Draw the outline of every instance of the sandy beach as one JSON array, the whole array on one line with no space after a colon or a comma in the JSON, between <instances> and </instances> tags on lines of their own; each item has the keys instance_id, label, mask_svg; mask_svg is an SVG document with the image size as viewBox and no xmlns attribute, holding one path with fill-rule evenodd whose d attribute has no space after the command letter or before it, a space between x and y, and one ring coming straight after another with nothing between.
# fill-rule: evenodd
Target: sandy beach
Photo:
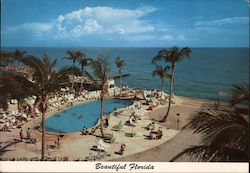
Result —
<instances>
[{"instance_id":1,"label":"sandy beach","mask_svg":"<svg viewBox=\"0 0 250 173\"><path fill-rule=\"evenodd\" d=\"M181 129L179 133L169 140L162 144L158 146L148 150L125 157L117 159L116 161L136 161L163 162L167 162L171 160L174 156L178 154L184 149L189 147L193 145L198 145L200 141L200 137L198 134L194 134L191 130L185 129ZM200 106L205 103L206 104L210 104L214 102L212 101L199 99L195 99L187 97L180 97L182 101L182 104L177 106L173 106L170 111L170 113L167 122L160 124L163 126L173 129L177 129L177 118L176 114L179 113L180 115L180 122L179 127L180 129L187 124L190 117L200 110ZM164 116L167 111L167 107L163 107L155 110L149 114L150 119L159 120ZM190 161L186 158L179 161Z\"/></svg>"}]
</instances>

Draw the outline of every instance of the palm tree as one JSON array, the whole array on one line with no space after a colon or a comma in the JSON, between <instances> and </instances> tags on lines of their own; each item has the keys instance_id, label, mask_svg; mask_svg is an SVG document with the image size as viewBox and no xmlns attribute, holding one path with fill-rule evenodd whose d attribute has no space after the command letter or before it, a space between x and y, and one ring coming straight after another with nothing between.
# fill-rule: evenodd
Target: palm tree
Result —
<instances>
[{"instance_id":1,"label":"palm tree","mask_svg":"<svg viewBox=\"0 0 250 173\"><path fill-rule=\"evenodd\" d=\"M0 66L5 66L9 64L13 63L13 57L11 53L6 51L1 50L0 61Z\"/></svg>"},{"instance_id":2,"label":"palm tree","mask_svg":"<svg viewBox=\"0 0 250 173\"><path fill-rule=\"evenodd\" d=\"M54 68L56 64L56 58L52 63L46 54L42 60L36 57L30 55L22 59L22 63L34 69L34 73L33 77L34 83L34 88L36 88L36 95L39 100L40 98L40 101L38 107L42 114L42 145L41 160L44 160L45 152L45 114L48 107L48 97L57 91L63 86L68 85L69 81L69 75L71 74L75 74L80 73L79 69L75 67L67 67L57 70L54 69Z\"/></svg>"},{"instance_id":3,"label":"palm tree","mask_svg":"<svg viewBox=\"0 0 250 173\"><path fill-rule=\"evenodd\" d=\"M202 111L192 117L189 123L186 127L194 130L194 133L198 133L202 134L202 145L198 146L194 146L186 149L173 158L172 157L171 161L175 161L185 155L189 156L191 160L200 161L248 161L248 149L249 121L239 114L235 112L231 111L219 111L214 109L209 111Z\"/></svg>"},{"instance_id":4,"label":"palm tree","mask_svg":"<svg viewBox=\"0 0 250 173\"><path fill-rule=\"evenodd\" d=\"M172 76L168 74L167 75L167 71L171 68L168 66L164 67L159 65L156 65L155 68L152 73L153 76L157 76L156 75L160 77L161 81L161 97L162 99L163 88L164 84L163 86L164 82L164 78L169 78Z\"/></svg>"},{"instance_id":5,"label":"palm tree","mask_svg":"<svg viewBox=\"0 0 250 173\"><path fill-rule=\"evenodd\" d=\"M77 60L81 57L82 57L83 54L79 51L71 51L69 50L65 53L69 56L64 58L67 58L65 59L72 60L73 64L72 64L74 68L75 66L75 64ZM74 87L74 76L73 74L73 79L71 89L75 88Z\"/></svg>"},{"instance_id":6,"label":"palm tree","mask_svg":"<svg viewBox=\"0 0 250 173\"><path fill-rule=\"evenodd\" d=\"M13 52L13 56L16 61L17 61L18 65L19 65L19 64L22 59L22 57L23 59L26 53L25 51L22 51L18 49L17 48L15 52Z\"/></svg>"},{"instance_id":7,"label":"palm tree","mask_svg":"<svg viewBox=\"0 0 250 173\"><path fill-rule=\"evenodd\" d=\"M83 85L83 78L86 72L88 75L88 73L85 69L86 66L90 65L93 60L91 58L87 58L85 54L84 53L82 54L81 55L77 60L79 63L81 67L82 75L82 79L80 89L80 91L82 91Z\"/></svg>"},{"instance_id":8,"label":"palm tree","mask_svg":"<svg viewBox=\"0 0 250 173\"><path fill-rule=\"evenodd\" d=\"M108 63L106 59L104 58L98 57L96 61L95 59L92 63L92 67L94 71L94 73L99 80L101 80L101 90L100 99L101 103L100 110L100 116L99 121L100 119L101 133L103 139L105 135L104 132L103 123L104 105L104 101L105 97L108 93Z\"/></svg>"},{"instance_id":9,"label":"palm tree","mask_svg":"<svg viewBox=\"0 0 250 173\"><path fill-rule=\"evenodd\" d=\"M249 132L249 116L245 116L234 111L219 111L215 105L214 107L201 111L191 118L189 123L183 128L193 129L195 133L200 133L202 136L202 145L198 146L194 146L186 149L172 159L170 161L175 161L185 155L190 156L190 158L200 161L248 161L248 156L249 138L248 140ZM244 100L238 98L240 97L235 97L235 93L240 93L240 95L238 96L242 96L242 88L246 89L244 93L249 93L249 85L246 87L237 85L233 85L232 103L239 103L245 101L249 104L249 100Z\"/></svg>"},{"instance_id":10,"label":"palm tree","mask_svg":"<svg viewBox=\"0 0 250 173\"><path fill-rule=\"evenodd\" d=\"M71 65L75 66L75 64L78 58L79 53L78 51L78 55L76 52L68 50L66 53L66 55L67 55L69 56L64 58L67 58L65 59L72 60L73 64Z\"/></svg>"},{"instance_id":11,"label":"palm tree","mask_svg":"<svg viewBox=\"0 0 250 173\"><path fill-rule=\"evenodd\" d=\"M171 78L170 89L169 100L168 109L166 114L160 122L164 122L166 121L170 111L171 104L171 100L173 91L174 79L174 74L176 63L182 60L187 57L188 59L191 52L190 48L186 47L185 47L180 50L179 49L179 48L174 46L174 47L168 50L166 49L160 50L157 55L153 58L152 63L154 63L157 61L162 60L166 62L171 64Z\"/></svg>"},{"instance_id":12,"label":"palm tree","mask_svg":"<svg viewBox=\"0 0 250 173\"><path fill-rule=\"evenodd\" d=\"M121 86L121 78L122 70L126 64L125 61L120 58L121 57L116 57L115 63L119 71L119 78L120 88Z\"/></svg>"}]
</instances>

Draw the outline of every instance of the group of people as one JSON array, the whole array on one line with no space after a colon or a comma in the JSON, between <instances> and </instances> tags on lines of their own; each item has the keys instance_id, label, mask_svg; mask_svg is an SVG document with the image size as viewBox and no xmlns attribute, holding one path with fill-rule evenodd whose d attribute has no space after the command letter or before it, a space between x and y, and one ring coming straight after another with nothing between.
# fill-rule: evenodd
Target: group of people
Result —
<instances>
[{"instance_id":1,"label":"group of people","mask_svg":"<svg viewBox=\"0 0 250 173\"><path fill-rule=\"evenodd\" d=\"M89 129L84 126L81 132L82 135L94 134L96 129L99 127L94 127L89 130Z\"/></svg>"},{"instance_id":2,"label":"group of people","mask_svg":"<svg viewBox=\"0 0 250 173\"><path fill-rule=\"evenodd\" d=\"M162 135L163 135L162 128L163 127L158 127L158 130L155 130L155 124L156 123L152 122L145 127L146 130L150 130L150 139L161 139Z\"/></svg>"},{"instance_id":3,"label":"group of people","mask_svg":"<svg viewBox=\"0 0 250 173\"><path fill-rule=\"evenodd\" d=\"M151 130L150 135L150 139L161 139L161 138L163 134L161 126L160 128L159 126L158 130L154 131L155 130Z\"/></svg>"},{"instance_id":4,"label":"group of people","mask_svg":"<svg viewBox=\"0 0 250 173\"><path fill-rule=\"evenodd\" d=\"M32 137L30 128L29 127L26 131L26 139L31 143L32 143L36 142L36 139ZM24 138L23 130L22 128L19 132L20 140L22 142Z\"/></svg>"}]
</instances>

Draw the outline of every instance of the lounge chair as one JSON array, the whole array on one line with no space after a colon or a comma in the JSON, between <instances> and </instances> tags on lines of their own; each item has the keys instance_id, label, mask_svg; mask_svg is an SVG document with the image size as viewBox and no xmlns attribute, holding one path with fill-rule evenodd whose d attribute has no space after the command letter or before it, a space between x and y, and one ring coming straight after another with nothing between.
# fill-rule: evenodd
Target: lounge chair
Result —
<instances>
[{"instance_id":1,"label":"lounge chair","mask_svg":"<svg viewBox=\"0 0 250 173\"><path fill-rule=\"evenodd\" d=\"M135 131L133 131L129 133L125 133L125 136L130 137L134 137L138 136L137 132Z\"/></svg>"},{"instance_id":2,"label":"lounge chair","mask_svg":"<svg viewBox=\"0 0 250 173\"><path fill-rule=\"evenodd\" d=\"M131 120L133 119L129 119L129 120L125 122L125 125L135 127L137 124L136 123Z\"/></svg>"},{"instance_id":3,"label":"lounge chair","mask_svg":"<svg viewBox=\"0 0 250 173\"><path fill-rule=\"evenodd\" d=\"M112 133L113 134L108 135L104 138L104 142L109 143L113 143L117 141L117 137Z\"/></svg>"},{"instance_id":4,"label":"lounge chair","mask_svg":"<svg viewBox=\"0 0 250 173\"><path fill-rule=\"evenodd\" d=\"M113 126L112 130L115 131L120 131L123 127L123 125L121 121L119 121L119 123L114 126Z\"/></svg>"},{"instance_id":5,"label":"lounge chair","mask_svg":"<svg viewBox=\"0 0 250 173\"><path fill-rule=\"evenodd\" d=\"M98 151L107 152L109 147L108 145L104 144L103 140L101 138L97 143L97 145L92 146L91 150Z\"/></svg>"}]
</instances>

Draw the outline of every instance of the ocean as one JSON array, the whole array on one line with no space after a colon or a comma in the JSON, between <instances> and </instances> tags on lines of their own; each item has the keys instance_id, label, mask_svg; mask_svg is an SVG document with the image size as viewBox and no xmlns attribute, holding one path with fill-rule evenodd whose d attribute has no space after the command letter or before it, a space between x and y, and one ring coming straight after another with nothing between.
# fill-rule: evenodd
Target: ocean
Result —
<instances>
[{"instance_id":1,"label":"ocean","mask_svg":"<svg viewBox=\"0 0 250 173\"><path fill-rule=\"evenodd\" d=\"M210 99L215 100L219 98L218 93L222 91L230 93L233 84L248 83L249 77L249 48L191 48L192 52L191 51L190 59L186 59L176 64L175 74L174 93L177 95L205 99ZM23 50L28 54L30 54L41 57L46 53L51 59L58 59L56 68L59 68L68 65L72 65L72 62L64 58L67 50L79 50L84 53L89 57L94 59L98 56L102 56L107 58L110 64L109 76L113 76L118 75L118 70L115 65L115 58L119 56L124 59L127 65L124 68L123 72L131 75L122 79L122 83L126 84L131 87L150 89L160 89L161 81L159 77L153 77L152 74L154 67L151 63L152 58L154 57L161 48L82 48L46 47L22 47L17 48ZM170 78L164 81L164 90L169 92ZM14 51L17 47L10 47L6 48L0 48L3 50L10 51ZM91 68L86 69L91 73ZM119 81L115 82L119 85Z\"/></svg>"}]
</instances>

